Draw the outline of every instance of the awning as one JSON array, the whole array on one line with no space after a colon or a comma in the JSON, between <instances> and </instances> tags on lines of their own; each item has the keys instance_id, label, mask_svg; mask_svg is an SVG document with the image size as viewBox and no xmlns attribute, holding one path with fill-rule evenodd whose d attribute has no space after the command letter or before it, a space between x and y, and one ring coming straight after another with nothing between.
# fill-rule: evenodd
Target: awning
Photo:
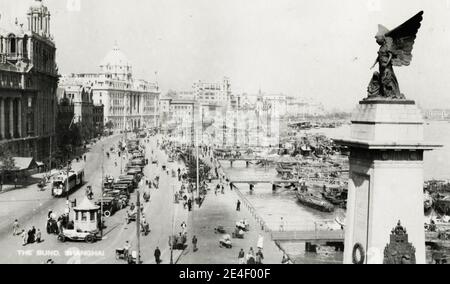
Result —
<instances>
[{"instance_id":1,"label":"awning","mask_svg":"<svg viewBox=\"0 0 450 284\"><path fill-rule=\"evenodd\" d=\"M29 157L13 157L15 169L10 171L19 171L31 169L36 168L38 165L34 159L35 158ZM0 166L3 166L3 164L0 160Z\"/></svg>"}]
</instances>

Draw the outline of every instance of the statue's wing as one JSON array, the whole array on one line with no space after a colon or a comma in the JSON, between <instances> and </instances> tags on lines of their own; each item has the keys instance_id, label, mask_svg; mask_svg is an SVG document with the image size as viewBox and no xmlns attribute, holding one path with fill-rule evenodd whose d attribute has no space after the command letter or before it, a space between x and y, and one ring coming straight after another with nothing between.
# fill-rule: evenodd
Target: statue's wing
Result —
<instances>
[{"instance_id":1,"label":"statue's wing","mask_svg":"<svg viewBox=\"0 0 450 284\"><path fill-rule=\"evenodd\" d=\"M384 35L388 41L388 45L391 52L393 54L392 63L395 66L407 66L410 64L412 57L412 51L416 35L421 25L421 22L423 18L423 10L398 27L389 32Z\"/></svg>"}]
</instances>

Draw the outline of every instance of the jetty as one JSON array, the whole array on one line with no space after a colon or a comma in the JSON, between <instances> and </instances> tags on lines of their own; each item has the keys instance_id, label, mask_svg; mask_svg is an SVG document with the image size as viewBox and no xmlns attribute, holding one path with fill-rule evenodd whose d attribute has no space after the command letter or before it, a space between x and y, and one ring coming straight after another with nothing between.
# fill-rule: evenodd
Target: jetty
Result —
<instances>
[{"instance_id":1,"label":"jetty","mask_svg":"<svg viewBox=\"0 0 450 284\"><path fill-rule=\"evenodd\" d=\"M345 232L344 230L308 230L301 231L272 231L271 236L273 241L290 241L310 243L331 245L342 244L342 246L344 242ZM427 245L441 247L450 247L450 240L444 240L437 238L435 232L425 232L425 241Z\"/></svg>"}]
</instances>

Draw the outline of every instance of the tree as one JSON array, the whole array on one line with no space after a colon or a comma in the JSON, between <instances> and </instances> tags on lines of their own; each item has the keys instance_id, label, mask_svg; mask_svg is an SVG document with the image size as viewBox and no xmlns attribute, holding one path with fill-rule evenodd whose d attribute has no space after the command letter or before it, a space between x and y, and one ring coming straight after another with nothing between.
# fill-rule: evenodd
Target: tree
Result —
<instances>
[{"instance_id":1,"label":"tree","mask_svg":"<svg viewBox=\"0 0 450 284\"><path fill-rule=\"evenodd\" d=\"M0 164L1 176L0 191L2 188L4 183L5 177L5 173L8 172L13 171L18 168L16 168L14 159L11 152L10 151L5 145L1 145L0 148Z\"/></svg>"},{"instance_id":2,"label":"tree","mask_svg":"<svg viewBox=\"0 0 450 284\"><path fill-rule=\"evenodd\" d=\"M197 164L195 155L190 154L190 159L185 162L187 162L188 174L188 178L192 181L196 181L197 173ZM203 182L202 181L207 179L207 176L210 170L210 167L204 163L200 158L199 160L199 182Z\"/></svg>"},{"instance_id":3,"label":"tree","mask_svg":"<svg viewBox=\"0 0 450 284\"><path fill-rule=\"evenodd\" d=\"M110 130L114 128L114 125L112 121L110 120L103 126L107 129Z\"/></svg>"}]
</instances>

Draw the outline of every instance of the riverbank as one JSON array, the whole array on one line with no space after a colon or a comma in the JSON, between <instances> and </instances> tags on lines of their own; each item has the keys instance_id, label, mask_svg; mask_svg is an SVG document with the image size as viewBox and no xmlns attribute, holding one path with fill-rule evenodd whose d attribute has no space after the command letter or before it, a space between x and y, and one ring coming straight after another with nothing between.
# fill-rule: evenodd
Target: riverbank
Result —
<instances>
[{"instance_id":1,"label":"riverbank","mask_svg":"<svg viewBox=\"0 0 450 284\"><path fill-rule=\"evenodd\" d=\"M263 238L263 246L262 251L264 255L263 263L277 264L282 262L283 253L277 245L271 239L270 231L265 227L255 218L254 211L243 198L239 191L231 189L229 185L226 181L226 173L218 166L218 177L207 184L209 189L200 207L195 207L190 213L187 224L187 228L188 236L190 236L188 248L185 250L178 263L183 264L237 264L239 251L243 249L246 254L252 247L255 253L258 251L257 246L260 239ZM250 230L246 232L243 239L232 238L232 248L224 248L219 246L219 241L224 234L216 233L215 228L222 226L226 231L226 233L231 235L235 228L236 222L241 220L246 220L250 226ZM211 160L211 156L201 154L202 161L213 169L219 165L215 159ZM197 246L198 250L194 252L192 246L191 238L195 235L198 240ZM224 185L224 189L223 193L213 191L218 184ZM239 199L241 203L239 211L235 210Z\"/></svg>"}]
</instances>

